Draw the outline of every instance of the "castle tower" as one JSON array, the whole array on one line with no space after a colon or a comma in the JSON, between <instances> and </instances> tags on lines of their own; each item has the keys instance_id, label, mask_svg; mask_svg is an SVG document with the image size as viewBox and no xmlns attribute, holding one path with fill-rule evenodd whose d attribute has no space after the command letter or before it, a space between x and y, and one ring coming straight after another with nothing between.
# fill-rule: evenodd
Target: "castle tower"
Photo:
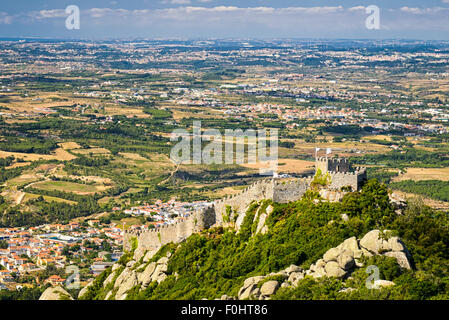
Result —
<instances>
[{"instance_id":1,"label":"castle tower","mask_svg":"<svg viewBox=\"0 0 449 320\"><path fill-rule=\"evenodd\" d=\"M318 157L320 158L316 158L315 164L316 172L319 168L323 174L330 172L346 173L354 171L347 158L338 158Z\"/></svg>"},{"instance_id":2,"label":"castle tower","mask_svg":"<svg viewBox=\"0 0 449 320\"><path fill-rule=\"evenodd\" d=\"M347 158L338 158L318 157L315 164L316 171L320 170L322 174L329 174L331 179L331 183L328 187L330 189L339 190L345 187L350 187L354 191L359 190L360 188L367 179L366 170L365 168L360 168L354 169L349 162Z\"/></svg>"}]
</instances>

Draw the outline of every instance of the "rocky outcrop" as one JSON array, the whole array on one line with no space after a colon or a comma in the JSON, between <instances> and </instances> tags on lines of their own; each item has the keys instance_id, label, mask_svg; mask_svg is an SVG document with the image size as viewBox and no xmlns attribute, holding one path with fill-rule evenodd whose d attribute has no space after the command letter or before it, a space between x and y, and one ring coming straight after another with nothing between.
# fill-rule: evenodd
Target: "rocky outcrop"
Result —
<instances>
[{"instance_id":1,"label":"rocky outcrop","mask_svg":"<svg viewBox=\"0 0 449 320\"><path fill-rule=\"evenodd\" d=\"M236 297L232 297L225 295L218 299L224 300L241 299L268 300L281 288L296 287L301 280L308 276L315 278L326 277L335 277L345 281L356 268L364 266L362 257L370 257L376 255L381 255L394 258L402 268L412 269L411 257L404 243L397 237L389 236L389 231L372 230L360 239L353 237L347 239L337 246L326 251L323 256L310 266L309 270L303 270L300 266L291 265L287 268L278 272L265 275L251 277L245 280ZM129 261L125 267L117 263L113 265L111 274L106 279L103 284L104 288L113 283L113 289L106 294L106 299L122 300L127 298L130 290L137 287L141 290L146 289L153 282L161 283L168 277L168 264L171 253L157 261L149 262L154 255L154 251L145 253L139 253L140 259ZM374 290L394 285L391 281L377 280L373 285ZM349 292L356 289L346 288L340 292ZM269 205L266 211L271 213L272 209Z\"/></svg>"},{"instance_id":2,"label":"rocky outcrop","mask_svg":"<svg viewBox=\"0 0 449 320\"><path fill-rule=\"evenodd\" d=\"M110 275L106 278L103 284L103 287L105 287L109 284L112 283L113 280L116 274L115 275L115 271L112 271Z\"/></svg>"},{"instance_id":3,"label":"rocky outcrop","mask_svg":"<svg viewBox=\"0 0 449 320\"><path fill-rule=\"evenodd\" d=\"M373 289L380 289L384 287L394 286L395 284L394 282L385 280L377 280L375 281L374 282Z\"/></svg>"},{"instance_id":4,"label":"rocky outcrop","mask_svg":"<svg viewBox=\"0 0 449 320\"><path fill-rule=\"evenodd\" d=\"M144 263L140 264L134 260L129 261L124 269L119 274L120 264L117 263L113 265L111 274L107 277L103 283L104 288L115 280L113 289L106 294L105 300L113 299L120 300L126 299L128 292L136 286L140 286L140 290L146 289L152 281L160 282L164 281L167 276L168 264L170 253L165 257L160 258L157 262L148 262L154 254L154 252L140 253L140 257Z\"/></svg>"},{"instance_id":5,"label":"rocky outcrop","mask_svg":"<svg viewBox=\"0 0 449 320\"><path fill-rule=\"evenodd\" d=\"M132 289L132 288L138 284L136 272L132 271L128 277L122 282L118 288L115 298L119 300L124 300L126 297L125 293Z\"/></svg>"},{"instance_id":6,"label":"rocky outcrop","mask_svg":"<svg viewBox=\"0 0 449 320\"><path fill-rule=\"evenodd\" d=\"M138 275L138 280L142 285L143 289L144 287L145 289L152 280L152 276L156 268L156 264L157 263L153 262L149 264L148 264L144 271Z\"/></svg>"},{"instance_id":7,"label":"rocky outcrop","mask_svg":"<svg viewBox=\"0 0 449 320\"><path fill-rule=\"evenodd\" d=\"M45 290L40 297L39 300L74 300L72 296L65 290L60 286L56 286L54 287L50 287Z\"/></svg>"},{"instance_id":8,"label":"rocky outcrop","mask_svg":"<svg viewBox=\"0 0 449 320\"><path fill-rule=\"evenodd\" d=\"M330 249L306 271L297 266L293 265L284 270L264 276L258 276L249 278L245 280L243 285L238 292L238 299L254 299L265 300L277 292L279 288L297 286L298 282L306 276L310 276L315 278L326 277L333 277L345 280L357 267L362 267L363 265L360 259L364 256L369 257L376 255L382 255L395 258L400 267L407 269L412 269L411 257L404 243L397 237L388 236L389 232L385 231L374 230L369 232L361 239L357 241L356 237L348 238L336 247ZM393 286L394 282L383 280L376 280L373 285L372 289L380 289L384 287ZM349 292L356 289L351 288L345 288L340 292ZM278 278L284 278L283 282L272 279L266 279L275 277ZM257 285L263 280L263 285Z\"/></svg>"},{"instance_id":9,"label":"rocky outcrop","mask_svg":"<svg viewBox=\"0 0 449 320\"><path fill-rule=\"evenodd\" d=\"M270 296L277 292L277 291L281 286L281 282L273 278L279 279L280 277L284 281L292 281L296 283L301 279L304 278L304 271L299 266L292 265L285 270L275 273L271 273L265 276L256 276L249 278L245 280L243 285L240 289L238 293L238 300L253 299L264 300L269 299Z\"/></svg>"},{"instance_id":10,"label":"rocky outcrop","mask_svg":"<svg viewBox=\"0 0 449 320\"><path fill-rule=\"evenodd\" d=\"M263 284L260 289L260 294L264 296L268 296L272 295L276 292L279 287L279 282L274 280L270 280L272 281L268 281Z\"/></svg>"},{"instance_id":11,"label":"rocky outcrop","mask_svg":"<svg viewBox=\"0 0 449 320\"><path fill-rule=\"evenodd\" d=\"M388 237L388 231L382 232L378 230L372 230L366 234L362 239L358 240L354 237L347 239L337 247L329 249L323 256L323 258L314 263L307 272L307 274L316 278L326 276L330 277L345 278L352 272L354 268L363 266L359 259L363 256L369 257L375 255L383 255L395 258L401 267L407 269L411 269L412 265L410 261L411 257L407 249L401 240L397 237Z\"/></svg>"},{"instance_id":12,"label":"rocky outcrop","mask_svg":"<svg viewBox=\"0 0 449 320\"><path fill-rule=\"evenodd\" d=\"M407 269L412 269L411 256L404 243L397 237L387 237L389 231L384 231L383 233L378 230L374 230L367 233L360 241L360 246L368 251L373 254L379 254L395 258L401 267Z\"/></svg>"},{"instance_id":13,"label":"rocky outcrop","mask_svg":"<svg viewBox=\"0 0 449 320\"><path fill-rule=\"evenodd\" d=\"M94 282L94 279L92 279L85 287L81 289L78 295L78 299L87 293L88 290L90 286L92 286Z\"/></svg>"}]
</instances>

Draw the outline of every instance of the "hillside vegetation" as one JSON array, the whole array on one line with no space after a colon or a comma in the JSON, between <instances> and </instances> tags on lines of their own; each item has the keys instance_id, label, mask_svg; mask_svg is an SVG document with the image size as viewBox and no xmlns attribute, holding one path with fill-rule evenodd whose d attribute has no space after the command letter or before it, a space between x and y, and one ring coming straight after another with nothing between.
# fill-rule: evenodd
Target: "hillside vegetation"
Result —
<instances>
[{"instance_id":1,"label":"hillside vegetation","mask_svg":"<svg viewBox=\"0 0 449 320\"><path fill-rule=\"evenodd\" d=\"M364 259L363 267L356 269L348 279L304 277L295 287L281 288L271 299L446 299L449 286L449 222L446 214L436 212L417 203L410 203L402 215L398 215L390 203L386 186L370 179L361 192L348 193L341 203L319 201L319 195L309 190L301 200L287 204L272 203L268 200L251 204L238 233L232 228L216 228L191 236L183 243L166 245L153 255L145 255L133 261L133 252L126 253L117 265L97 277L81 295L81 299L112 299L120 288L115 284L127 282L129 287L125 299L216 299L224 295L236 297L245 280L250 277L264 275L282 270L293 264L306 269L331 248L351 237L360 238L372 229L390 230L392 234L401 238L411 254L414 268L410 270L402 269L394 259L383 256L375 256ZM393 281L396 285L376 290L366 288L365 283L369 274L365 272L368 265L376 265L380 271L380 279ZM148 280L146 286L141 286L134 271L143 271L151 264L163 260L163 278ZM267 206L271 209L266 222L269 232L256 234L259 215L267 211ZM120 274L124 269L136 280L119 279L126 273ZM341 291L349 286L353 291Z\"/></svg>"}]
</instances>

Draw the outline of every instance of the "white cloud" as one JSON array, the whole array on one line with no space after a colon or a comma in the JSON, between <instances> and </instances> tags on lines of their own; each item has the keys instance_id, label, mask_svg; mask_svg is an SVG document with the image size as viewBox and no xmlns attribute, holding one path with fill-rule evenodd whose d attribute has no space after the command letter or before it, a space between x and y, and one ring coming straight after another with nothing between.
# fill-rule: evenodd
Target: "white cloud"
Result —
<instances>
[{"instance_id":1,"label":"white cloud","mask_svg":"<svg viewBox=\"0 0 449 320\"><path fill-rule=\"evenodd\" d=\"M365 11L366 7L364 6L354 6L356 7L352 7L347 10L351 12L356 11Z\"/></svg>"},{"instance_id":2,"label":"white cloud","mask_svg":"<svg viewBox=\"0 0 449 320\"><path fill-rule=\"evenodd\" d=\"M429 14L433 14L441 12L448 11L449 9L449 8L438 7L426 8L414 8L405 6L405 7L400 8L400 11L405 13L409 13L419 15ZM447 0L448 2L449 4L449 0Z\"/></svg>"},{"instance_id":3,"label":"white cloud","mask_svg":"<svg viewBox=\"0 0 449 320\"><path fill-rule=\"evenodd\" d=\"M33 14L35 18L40 19L58 18L67 17L67 14L64 9L53 9L49 10L43 10L36 12Z\"/></svg>"},{"instance_id":4,"label":"white cloud","mask_svg":"<svg viewBox=\"0 0 449 320\"><path fill-rule=\"evenodd\" d=\"M4 12L0 12L0 24L11 24L13 20L13 17L8 14L9 13Z\"/></svg>"},{"instance_id":5,"label":"white cloud","mask_svg":"<svg viewBox=\"0 0 449 320\"><path fill-rule=\"evenodd\" d=\"M171 4L184 5L191 4L191 0L163 0L162 3L167 4Z\"/></svg>"}]
</instances>

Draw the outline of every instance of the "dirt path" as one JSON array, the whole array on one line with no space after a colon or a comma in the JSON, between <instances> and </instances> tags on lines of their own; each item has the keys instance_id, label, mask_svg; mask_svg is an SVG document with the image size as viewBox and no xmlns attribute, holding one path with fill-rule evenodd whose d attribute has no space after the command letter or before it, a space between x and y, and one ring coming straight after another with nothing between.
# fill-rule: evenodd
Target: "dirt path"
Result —
<instances>
[{"instance_id":1,"label":"dirt path","mask_svg":"<svg viewBox=\"0 0 449 320\"><path fill-rule=\"evenodd\" d=\"M21 191L18 191L17 195L16 196L15 201L17 205L21 204L21 201L22 203L24 196L25 198L26 193Z\"/></svg>"},{"instance_id":2,"label":"dirt path","mask_svg":"<svg viewBox=\"0 0 449 320\"><path fill-rule=\"evenodd\" d=\"M158 182L158 186L159 186L165 183L171 179L178 170L180 165L178 164L174 170L171 171L173 172L171 172L169 177L159 183Z\"/></svg>"}]
</instances>

